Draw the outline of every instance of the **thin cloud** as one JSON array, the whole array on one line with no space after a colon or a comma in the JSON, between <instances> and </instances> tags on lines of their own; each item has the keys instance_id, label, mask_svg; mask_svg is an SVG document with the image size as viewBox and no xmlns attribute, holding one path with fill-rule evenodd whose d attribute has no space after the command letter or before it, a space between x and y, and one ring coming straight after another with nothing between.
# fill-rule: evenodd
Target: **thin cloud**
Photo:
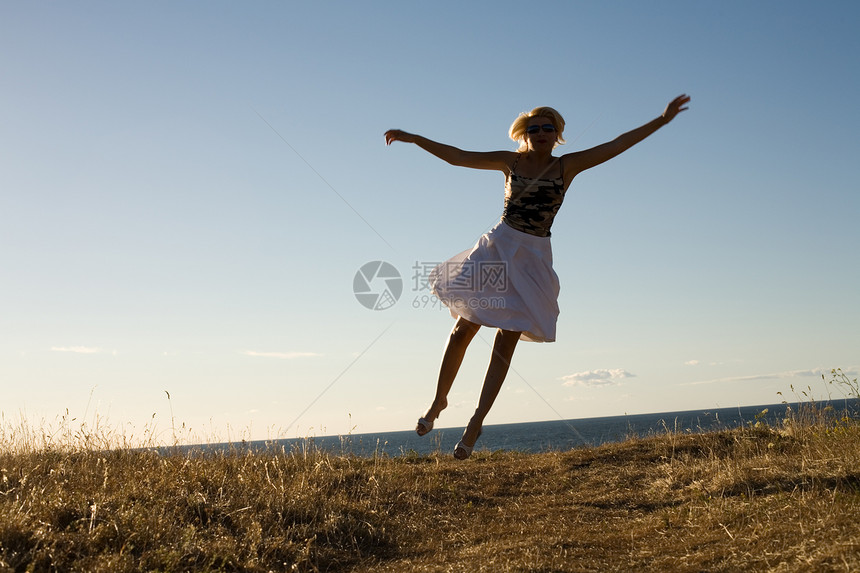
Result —
<instances>
[{"instance_id":1,"label":"thin cloud","mask_svg":"<svg viewBox=\"0 0 860 573\"><path fill-rule=\"evenodd\" d=\"M586 371L572 374L561 377L564 386L576 386L595 387L619 384L619 381L626 378L635 377L635 375L623 369L598 369L596 370Z\"/></svg>"},{"instance_id":2,"label":"thin cloud","mask_svg":"<svg viewBox=\"0 0 860 573\"><path fill-rule=\"evenodd\" d=\"M694 359L684 362L684 366L700 366L706 364L709 366L719 366L725 363L714 361L707 363L703 363L701 360Z\"/></svg>"},{"instance_id":3,"label":"thin cloud","mask_svg":"<svg viewBox=\"0 0 860 573\"><path fill-rule=\"evenodd\" d=\"M310 357L316 357L323 356L322 354L310 352L263 352L248 350L242 352L242 354L247 356L258 357L282 359L290 359Z\"/></svg>"},{"instance_id":4,"label":"thin cloud","mask_svg":"<svg viewBox=\"0 0 860 573\"><path fill-rule=\"evenodd\" d=\"M51 350L57 352L66 352L84 354L96 354L104 351L100 348L95 347L75 346L70 346L68 347L51 347Z\"/></svg>"},{"instance_id":5,"label":"thin cloud","mask_svg":"<svg viewBox=\"0 0 860 573\"><path fill-rule=\"evenodd\" d=\"M784 379L799 378L806 378L819 377L830 372L830 369L812 369L810 370L797 370L755 375L728 377L701 381L691 382L680 384L685 386L698 385L702 385L718 383L731 383L751 381Z\"/></svg>"}]
</instances>

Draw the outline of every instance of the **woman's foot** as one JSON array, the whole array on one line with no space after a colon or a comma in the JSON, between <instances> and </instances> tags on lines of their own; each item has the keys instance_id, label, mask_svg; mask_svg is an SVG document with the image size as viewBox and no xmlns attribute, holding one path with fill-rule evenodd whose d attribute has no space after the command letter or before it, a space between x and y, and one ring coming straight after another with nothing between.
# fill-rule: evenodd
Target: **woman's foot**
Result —
<instances>
[{"instance_id":1,"label":"woman's foot","mask_svg":"<svg viewBox=\"0 0 860 573\"><path fill-rule=\"evenodd\" d=\"M482 432L482 431L479 427L477 434L471 441L471 445L467 445L466 441L471 433L468 426L462 438L455 447L454 452L454 457L459 460L464 460L470 457L476 443ZM470 426L472 425L470 421Z\"/></svg>"},{"instance_id":2,"label":"woman's foot","mask_svg":"<svg viewBox=\"0 0 860 573\"><path fill-rule=\"evenodd\" d=\"M423 417L418 419L416 427L416 432L419 436L423 436L430 432L433 428L434 420L429 420Z\"/></svg>"},{"instance_id":3,"label":"woman's foot","mask_svg":"<svg viewBox=\"0 0 860 573\"><path fill-rule=\"evenodd\" d=\"M433 428L434 422L439 416L442 410L444 410L447 406L447 401L444 400L438 404L434 403L425 415L424 417L419 418L416 427L416 432L419 436L423 436L430 432Z\"/></svg>"},{"instance_id":4,"label":"woman's foot","mask_svg":"<svg viewBox=\"0 0 860 573\"><path fill-rule=\"evenodd\" d=\"M470 457L472 453L474 446L467 446L461 439L455 447L454 452L454 458L460 460L464 460Z\"/></svg>"}]
</instances>

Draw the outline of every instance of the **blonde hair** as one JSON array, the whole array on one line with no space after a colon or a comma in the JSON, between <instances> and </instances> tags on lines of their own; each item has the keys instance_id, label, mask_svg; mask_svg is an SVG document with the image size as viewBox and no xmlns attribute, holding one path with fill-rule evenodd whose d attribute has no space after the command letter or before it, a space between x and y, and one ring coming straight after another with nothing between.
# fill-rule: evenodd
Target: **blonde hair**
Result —
<instances>
[{"instance_id":1,"label":"blonde hair","mask_svg":"<svg viewBox=\"0 0 860 573\"><path fill-rule=\"evenodd\" d=\"M519 143L518 151L523 152L527 150L528 146L525 140L526 130L530 119L534 117L542 117L548 119L556 129L556 146L565 142L562 136L565 124L564 120L560 113L551 107L537 107L527 113L525 112L521 113L513 123L509 130L509 137L514 141Z\"/></svg>"}]
</instances>

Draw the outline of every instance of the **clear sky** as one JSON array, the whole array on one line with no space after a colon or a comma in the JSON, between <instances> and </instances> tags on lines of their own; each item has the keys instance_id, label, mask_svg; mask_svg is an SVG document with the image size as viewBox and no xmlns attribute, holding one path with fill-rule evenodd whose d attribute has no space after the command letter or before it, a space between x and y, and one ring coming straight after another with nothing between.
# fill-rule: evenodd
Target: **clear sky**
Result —
<instances>
[{"instance_id":1,"label":"clear sky","mask_svg":"<svg viewBox=\"0 0 860 573\"><path fill-rule=\"evenodd\" d=\"M427 300L414 271L469 247L498 220L503 203L503 175L452 167L409 144L384 145L383 131L396 127L471 150L514 149L506 130L519 112L550 104L567 118L565 152L602 143L659 115L673 96L691 94L690 109L638 147L576 178L553 228L554 263L562 285L557 343L521 343L488 424L778 403L798 388L826 394L821 374L839 366L855 376L860 364L860 195L858 191L860 7L856 2L244 2L5 2L0 9L0 410L6 419L53 425L61 415L109 424L136 436L152 425L163 435L174 419L205 439L269 438L411 429L432 399L442 347L454 320ZM473 343L438 426L465 426L477 399L493 333L485 328ZM387 261L403 276L403 292L392 308L369 311L353 295L355 273L368 261Z\"/></svg>"}]
</instances>

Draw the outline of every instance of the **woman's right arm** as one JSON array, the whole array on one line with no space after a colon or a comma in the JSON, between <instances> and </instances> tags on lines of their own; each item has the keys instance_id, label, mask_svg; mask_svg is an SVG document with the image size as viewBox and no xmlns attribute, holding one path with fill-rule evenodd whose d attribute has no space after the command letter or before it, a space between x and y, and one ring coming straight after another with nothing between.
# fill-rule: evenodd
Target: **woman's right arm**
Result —
<instances>
[{"instance_id":1,"label":"woman's right arm","mask_svg":"<svg viewBox=\"0 0 860 573\"><path fill-rule=\"evenodd\" d=\"M426 151L453 165L477 169L498 170L507 173L517 154L509 151L485 152L477 152L467 151L448 145L436 142L419 135L409 133L399 130L390 130L385 133L386 144L389 145L393 142L398 141L415 144Z\"/></svg>"}]
</instances>

